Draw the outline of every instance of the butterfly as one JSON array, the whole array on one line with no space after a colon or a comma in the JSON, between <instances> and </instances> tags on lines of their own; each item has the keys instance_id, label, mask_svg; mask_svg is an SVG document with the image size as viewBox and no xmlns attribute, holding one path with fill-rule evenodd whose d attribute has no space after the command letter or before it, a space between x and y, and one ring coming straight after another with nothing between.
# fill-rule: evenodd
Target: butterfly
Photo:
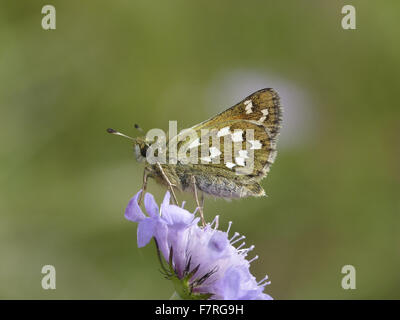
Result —
<instances>
[{"instance_id":1,"label":"butterfly","mask_svg":"<svg viewBox=\"0 0 400 320\"><path fill-rule=\"evenodd\" d=\"M211 118L181 132L175 136L164 139L165 143L161 148L155 140L144 137L132 138L112 129L106 129L110 133L123 136L133 140L137 160L146 162L143 178L143 186L139 204L146 189L148 178L153 178L159 183L166 186L171 192L174 202L178 203L175 191L188 191L194 194L203 224L205 225L203 210L205 194L220 198L229 198L257 197L264 196L265 192L259 182L266 177L277 155L276 144L282 121L282 108L280 104L280 99L276 91L270 88L265 88L251 94L235 105ZM149 152L157 145L158 155L165 154L164 161L149 161ZM169 155L172 149L180 150L177 154ZM188 161L187 154L192 155L189 159L194 161ZM199 192L201 196L201 205L199 199Z\"/></svg>"}]
</instances>

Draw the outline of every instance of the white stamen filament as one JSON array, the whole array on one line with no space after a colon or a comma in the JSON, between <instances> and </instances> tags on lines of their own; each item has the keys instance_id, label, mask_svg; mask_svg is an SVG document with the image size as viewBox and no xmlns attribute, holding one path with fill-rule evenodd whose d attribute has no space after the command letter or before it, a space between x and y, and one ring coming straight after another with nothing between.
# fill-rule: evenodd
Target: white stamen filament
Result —
<instances>
[{"instance_id":1,"label":"white stamen filament","mask_svg":"<svg viewBox=\"0 0 400 320\"><path fill-rule=\"evenodd\" d=\"M271 282L272 281L267 281L269 277L268 276L267 274L264 278L257 283L258 286L265 286L270 284Z\"/></svg>"},{"instance_id":2,"label":"white stamen filament","mask_svg":"<svg viewBox=\"0 0 400 320\"><path fill-rule=\"evenodd\" d=\"M240 235L239 234L238 232L235 232L233 236L232 236L230 240L229 238L229 242L231 242Z\"/></svg>"},{"instance_id":3,"label":"white stamen filament","mask_svg":"<svg viewBox=\"0 0 400 320\"><path fill-rule=\"evenodd\" d=\"M243 254L245 257L248 253L249 252L251 251L256 247L253 245L248 248L237 250L241 253L239 254Z\"/></svg>"},{"instance_id":4,"label":"white stamen filament","mask_svg":"<svg viewBox=\"0 0 400 320\"><path fill-rule=\"evenodd\" d=\"M245 245L245 242L243 242L237 247L237 251L238 250Z\"/></svg>"},{"instance_id":5,"label":"white stamen filament","mask_svg":"<svg viewBox=\"0 0 400 320\"><path fill-rule=\"evenodd\" d=\"M228 227L226 232L227 234L228 235L229 235L229 231L230 231L232 225L232 221L229 221Z\"/></svg>"},{"instance_id":6,"label":"white stamen filament","mask_svg":"<svg viewBox=\"0 0 400 320\"><path fill-rule=\"evenodd\" d=\"M246 238L245 236L242 236L233 241L231 241L231 245L235 244L237 242Z\"/></svg>"},{"instance_id":7,"label":"white stamen filament","mask_svg":"<svg viewBox=\"0 0 400 320\"><path fill-rule=\"evenodd\" d=\"M258 255L257 255L254 257L250 260L249 259L249 263L253 263L252 262L258 259Z\"/></svg>"},{"instance_id":8,"label":"white stamen filament","mask_svg":"<svg viewBox=\"0 0 400 320\"><path fill-rule=\"evenodd\" d=\"M216 215L210 226L211 227L215 224L214 230L217 230L218 229L219 221L219 215Z\"/></svg>"}]
</instances>

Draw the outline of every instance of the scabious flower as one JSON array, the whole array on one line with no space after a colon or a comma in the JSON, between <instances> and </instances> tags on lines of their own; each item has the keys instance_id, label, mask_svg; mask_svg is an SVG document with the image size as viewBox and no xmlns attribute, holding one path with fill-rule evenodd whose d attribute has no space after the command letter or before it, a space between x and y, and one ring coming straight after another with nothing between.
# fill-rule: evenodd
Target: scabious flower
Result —
<instances>
[{"instance_id":1,"label":"scabious flower","mask_svg":"<svg viewBox=\"0 0 400 320\"><path fill-rule=\"evenodd\" d=\"M126 219L138 223L137 238L139 248L148 244L153 237L156 242L158 254L163 272L168 279L172 280L177 294L184 299L250 300L268 300L273 298L263 292L266 285L270 283L267 276L258 283L255 278L250 272L250 263L258 258L258 255L250 260L245 259L249 252L254 249L254 245L244 249L244 242L237 246L245 237L235 233L229 239L229 232L232 225L231 221L226 232L218 230L218 215L212 223L200 228L198 224L200 219L185 209L183 202L182 207L170 204L170 192L166 193L160 209L151 194L146 193L144 197L144 205L148 215L144 214L139 205L138 200L142 191L139 191L130 201L125 212ZM162 261L161 254L164 258L168 266Z\"/></svg>"}]
</instances>

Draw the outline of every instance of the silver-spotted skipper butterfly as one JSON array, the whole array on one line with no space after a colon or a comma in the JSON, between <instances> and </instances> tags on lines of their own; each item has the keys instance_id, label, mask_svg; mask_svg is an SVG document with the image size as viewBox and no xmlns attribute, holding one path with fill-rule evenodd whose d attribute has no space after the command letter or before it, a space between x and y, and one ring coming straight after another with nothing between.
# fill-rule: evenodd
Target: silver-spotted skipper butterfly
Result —
<instances>
[{"instance_id":1,"label":"silver-spotted skipper butterfly","mask_svg":"<svg viewBox=\"0 0 400 320\"><path fill-rule=\"evenodd\" d=\"M222 198L240 198L253 196L258 197L266 194L259 183L268 173L277 153L276 148L277 137L280 131L282 111L278 95L273 89L267 88L253 93L232 107L211 118L189 129L183 130L174 137L167 138L162 152L166 153L165 161L148 161L149 152L156 143L143 137L132 138L112 129L106 129L110 133L123 136L133 140L137 160L146 162L143 179L143 190L139 204L146 189L147 179L151 177L161 184L165 185L171 191L174 201L178 203L174 190L187 191L193 192L204 226L205 222L202 211L204 199L204 194ZM171 157L169 152L172 148L172 141L175 149L183 150L185 156L189 151L196 161L183 161L179 154ZM196 135L188 140L187 130ZM200 191L202 205L200 205L198 194Z\"/></svg>"}]
</instances>

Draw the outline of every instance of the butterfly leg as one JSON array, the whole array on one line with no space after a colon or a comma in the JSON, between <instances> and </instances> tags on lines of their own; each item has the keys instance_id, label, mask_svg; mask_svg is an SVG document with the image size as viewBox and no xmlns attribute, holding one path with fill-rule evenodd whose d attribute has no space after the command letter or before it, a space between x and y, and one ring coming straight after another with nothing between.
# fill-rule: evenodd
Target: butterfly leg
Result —
<instances>
[{"instance_id":1,"label":"butterfly leg","mask_svg":"<svg viewBox=\"0 0 400 320\"><path fill-rule=\"evenodd\" d=\"M200 197L201 202L201 206L203 210L204 208L205 198L204 193L202 190L201 195L201 199Z\"/></svg>"},{"instance_id":2,"label":"butterfly leg","mask_svg":"<svg viewBox=\"0 0 400 320\"><path fill-rule=\"evenodd\" d=\"M167 183L171 192L174 201L177 206L178 203L177 198L176 196L173 188L174 186L170 181L162 168L161 164L158 162L157 161L157 165L164 179Z\"/></svg>"},{"instance_id":3,"label":"butterfly leg","mask_svg":"<svg viewBox=\"0 0 400 320\"><path fill-rule=\"evenodd\" d=\"M200 205L197 190L197 188L195 176L192 176L192 181L194 193L195 198L198 210L199 210L202 223L203 227L207 226L206 225L206 222L204 218L203 210L204 200L204 195L202 192L202 205Z\"/></svg>"},{"instance_id":4,"label":"butterfly leg","mask_svg":"<svg viewBox=\"0 0 400 320\"><path fill-rule=\"evenodd\" d=\"M139 198L138 205L140 206L143 200L144 195L146 191L148 175L148 172L146 168L145 167L143 177L142 192Z\"/></svg>"}]
</instances>

